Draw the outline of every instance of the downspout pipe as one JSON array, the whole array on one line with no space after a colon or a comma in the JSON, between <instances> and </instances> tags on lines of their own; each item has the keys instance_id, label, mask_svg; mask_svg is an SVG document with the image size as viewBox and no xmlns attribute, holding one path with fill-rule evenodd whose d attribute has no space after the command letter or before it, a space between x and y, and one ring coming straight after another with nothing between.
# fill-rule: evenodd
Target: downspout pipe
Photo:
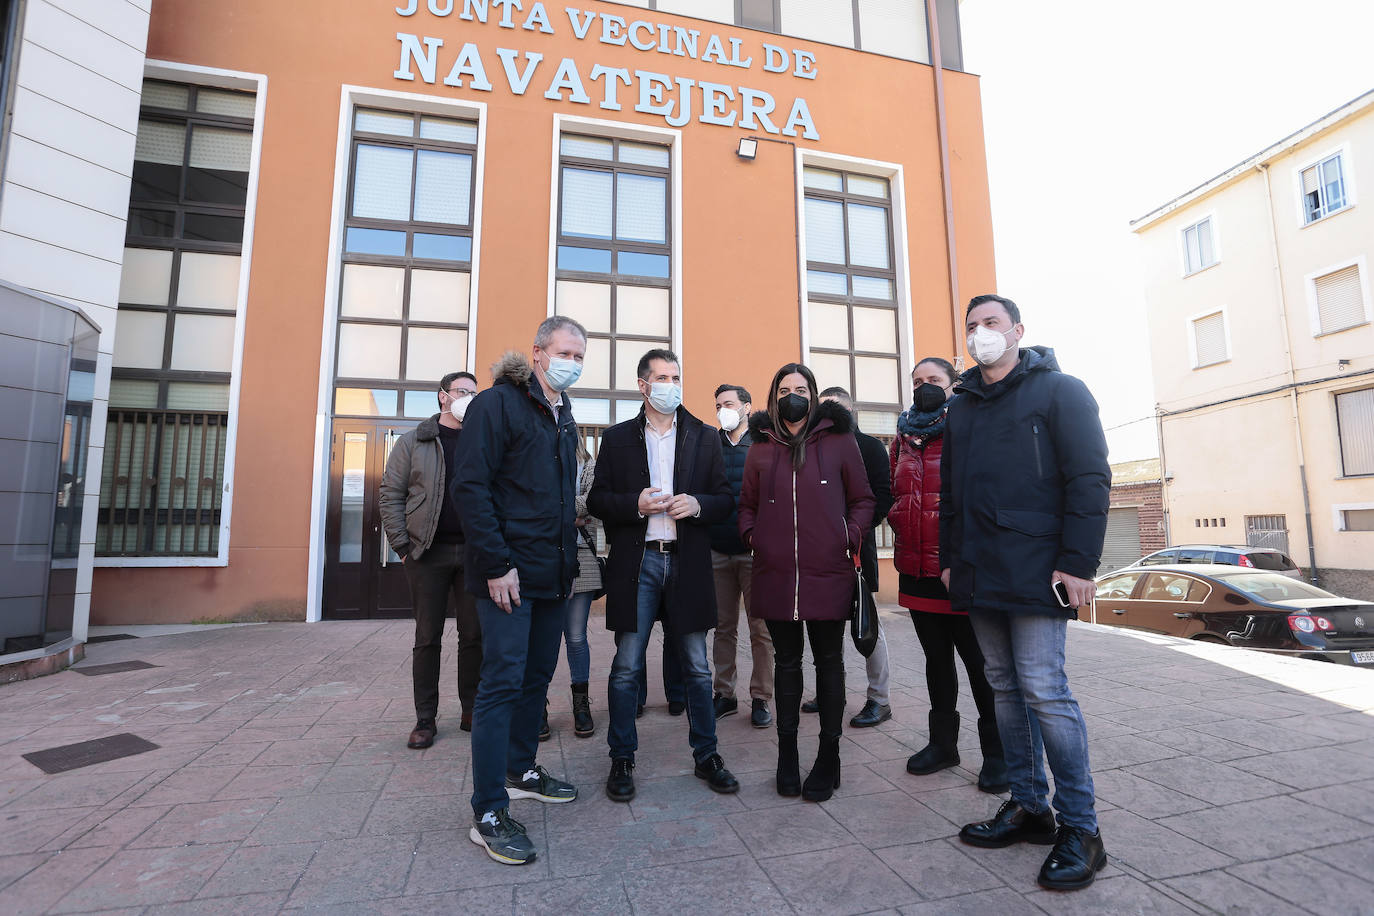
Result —
<instances>
[{"instance_id":1,"label":"downspout pipe","mask_svg":"<svg viewBox=\"0 0 1374 916\"><path fill-rule=\"evenodd\" d=\"M943 80L943 69L936 0L925 0L930 55L934 76L934 93L937 135L940 155L943 204L946 235L948 276L951 310L951 345L956 367L962 367L962 340L963 319L957 269L957 253L950 173L950 160Z\"/></svg>"},{"instance_id":2,"label":"downspout pipe","mask_svg":"<svg viewBox=\"0 0 1374 916\"><path fill-rule=\"evenodd\" d=\"M1313 585L1319 584L1319 572L1316 555L1309 488L1306 470L1305 451L1298 397L1296 374L1292 355L1290 330L1277 233L1269 167L1267 162L1261 162L1255 166L1263 177L1270 232L1278 306L1278 316L1284 354L1286 372L1289 380L1289 396L1302 494L1309 565L1309 579Z\"/></svg>"}]
</instances>

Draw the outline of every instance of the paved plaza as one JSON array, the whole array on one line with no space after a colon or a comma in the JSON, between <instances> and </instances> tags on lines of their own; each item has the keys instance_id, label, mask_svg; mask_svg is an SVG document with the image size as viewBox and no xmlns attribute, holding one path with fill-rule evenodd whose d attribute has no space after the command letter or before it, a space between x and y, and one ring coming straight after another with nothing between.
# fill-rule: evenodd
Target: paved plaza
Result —
<instances>
[{"instance_id":1,"label":"paved plaza","mask_svg":"<svg viewBox=\"0 0 1374 916\"><path fill-rule=\"evenodd\" d=\"M747 711L719 722L721 753L743 785L738 795L715 796L692 773L685 719L668 716L657 681L661 642L651 645L651 704L641 720L637 799L628 805L609 802L601 789L608 769L604 674L592 684L597 736L573 737L565 666L551 689L553 739L541 748L541 763L578 784L583 796L571 805L512 804L539 849L538 861L521 869L497 865L469 840L469 737L458 730L450 624L447 632L439 740L425 752L404 747L414 716L410 690L410 623L369 621L214 628L91 644L82 667L137 661L157 666L90 676L71 671L0 688L0 913L269 913L300 908L339 913L973 913L1374 913L1374 672L1083 625L1070 628L1070 675L1088 721L1102 830L1111 861L1092 889L1067 895L1040 891L1034 879L1047 847L977 850L958 843L958 826L993 813L1001 800L973 787L980 757L971 720L960 733L964 767L921 778L905 773L905 759L924 744L927 706L920 649L906 615L884 609L893 665L893 720L868 731L845 728L842 788L819 806L774 792L775 732L751 728ZM48 776L22 754L127 732L159 746L145 753ZM613 649L600 617L592 618L593 671L606 672ZM864 701L862 660L850 650L849 715ZM803 716L803 766L815 752L817 720Z\"/></svg>"}]
</instances>

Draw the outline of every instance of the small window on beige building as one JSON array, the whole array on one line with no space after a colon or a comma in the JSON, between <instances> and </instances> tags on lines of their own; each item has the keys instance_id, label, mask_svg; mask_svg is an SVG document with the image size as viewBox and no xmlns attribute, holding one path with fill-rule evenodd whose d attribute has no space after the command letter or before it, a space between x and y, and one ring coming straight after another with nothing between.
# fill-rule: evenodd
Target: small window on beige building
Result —
<instances>
[{"instance_id":1,"label":"small window on beige building","mask_svg":"<svg viewBox=\"0 0 1374 916\"><path fill-rule=\"evenodd\" d=\"M1342 474L1347 477L1374 474L1374 387L1360 390L1336 394L1337 427L1342 459Z\"/></svg>"},{"instance_id":2,"label":"small window on beige building","mask_svg":"<svg viewBox=\"0 0 1374 916\"><path fill-rule=\"evenodd\" d=\"M1317 335L1333 333L1368 323L1362 288L1360 265L1356 263L1318 277L1313 280L1316 313Z\"/></svg>"},{"instance_id":3,"label":"small window on beige building","mask_svg":"<svg viewBox=\"0 0 1374 916\"><path fill-rule=\"evenodd\" d=\"M1218 261L1215 251L1211 218L1208 217L1183 230L1184 275L1195 273L1213 265Z\"/></svg>"},{"instance_id":4,"label":"small window on beige building","mask_svg":"<svg viewBox=\"0 0 1374 916\"><path fill-rule=\"evenodd\" d=\"M1192 320L1191 327L1194 360L1193 368L1201 368L1226 361L1230 358L1224 312L1219 311Z\"/></svg>"},{"instance_id":5,"label":"small window on beige building","mask_svg":"<svg viewBox=\"0 0 1374 916\"><path fill-rule=\"evenodd\" d=\"M1342 522L1341 531L1374 531L1374 508L1363 508L1361 509L1350 509L1342 510L1341 515Z\"/></svg>"}]
</instances>

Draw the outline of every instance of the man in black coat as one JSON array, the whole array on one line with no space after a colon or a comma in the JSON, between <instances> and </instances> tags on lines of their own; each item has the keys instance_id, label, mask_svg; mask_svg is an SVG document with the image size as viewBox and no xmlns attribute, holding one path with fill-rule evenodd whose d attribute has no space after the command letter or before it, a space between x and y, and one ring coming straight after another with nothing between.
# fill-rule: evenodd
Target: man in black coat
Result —
<instances>
[{"instance_id":1,"label":"man in black coat","mask_svg":"<svg viewBox=\"0 0 1374 916\"><path fill-rule=\"evenodd\" d=\"M535 860L535 851L522 825L508 816L510 798L527 798L549 803L573 802L576 788L549 775L535 760L548 685L556 667L566 619L566 606L578 568L574 520L577 491L576 425L565 390L577 380L587 345L583 326L565 316L546 318L537 331L530 358L510 351L493 367L494 385L474 398L465 414L463 443L450 488L461 516L466 544L467 588L476 596L483 639L483 663L474 707L471 742L474 822L468 837L502 864L522 865Z\"/></svg>"},{"instance_id":2,"label":"man in black coat","mask_svg":"<svg viewBox=\"0 0 1374 916\"><path fill-rule=\"evenodd\" d=\"M886 447L876 438L860 431L855 417L854 435L858 443L866 474L875 499L873 520L862 541L860 553L862 575L869 589L876 593L879 588L879 572L875 531L885 518L892 505L889 456ZM884 631L880 626L877 644L865 661L867 689L865 706L849 720L851 727L872 727L892 718L890 702L890 671L888 647ZM854 402L848 391L841 387L830 387L820 393L821 400L837 402L854 416Z\"/></svg>"},{"instance_id":3,"label":"man in black coat","mask_svg":"<svg viewBox=\"0 0 1374 916\"><path fill-rule=\"evenodd\" d=\"M612 800L629 802L634 796L633 767L637 748L636 711L648 637L655 619L663 620L665 640L676 654L685 680L689 738L697 774L716 792L733 793L740 787L717 751L711 673L706 654L706 632L716 625L716 607L711 565L709 526L727 517L733 506L717 435L682 407L680 362L670 350L647 351L638 364L638 386L646 404L638 417L611 427L602 436L587 507L604 523L610 549L605 576L607 627L615 633L617 649L609 679L609 744L612 763L605 791Z\"/></svg>"},{"instance_id":4,"label":"man in black coat","mask_svg":"<svg viewBox=\"0 0 1374 916\"><path fill-rule=\"evenodd\" d=\"M1106 444L1095 401L1081 381L1060 372L1051 349L1017 347L1025 331L1015 302L991 294L972 299L966 312L967 349L978 364L959 379L949 408L941 463L940 548L942 573L954 609L968 612L986 662L986 676L996 695L996 714L1011 784L1011 797L992 819L964 826L959 837L973 846L1000 847L1019 842L1055 844L1037 879L1047 889L1070 890L1089 886L1107 861L1096 817L1085 722L1068 684L1065 668L1066 622L1091 601L1107 523L1110 483ZM1043 755L1054 775L1058 830L1048 803Z\"/></svg>"}]
</instances>

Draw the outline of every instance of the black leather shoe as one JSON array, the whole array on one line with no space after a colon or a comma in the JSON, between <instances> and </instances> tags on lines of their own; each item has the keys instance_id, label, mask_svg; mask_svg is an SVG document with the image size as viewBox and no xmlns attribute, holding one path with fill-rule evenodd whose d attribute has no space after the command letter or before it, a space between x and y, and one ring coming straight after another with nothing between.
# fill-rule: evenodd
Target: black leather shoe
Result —
<instances>
[{"instance_id":1,"label":"black leather shoe","mask_svg":"<svg viewBox=\"0 0 1374 916\"><path fill-rule=\"evenodd\" d=\"M803 702L800 708L802 713L807 713L814 714L819 712L819 705L818 700L813 699Z\"/></svg>"},{"instance_id":2,"label":"black leather shoe","mask_svg":"<svg viewBox=\"0 0 1374 916\"><path fill-rule=\"evenodd\" d=\"M723 794L730 794L739 791L739 783L725 766L720 754L713 754L705 760L695 765L695 775L704 780L713 791Z\"/></svg>"},{"instance_id":3,"label":"black leather shoe","mask_svg":"<svg viewBox=\"0 0 1374 916\"><path fill-rule=\"evenodd\" d=\"M1035 814L1030 813L1013 800L1005 801L992 819L966 825L960 830L959 837L964 843L985 848L1002 848L1020 842L1025 842L1040 845L1048 845L1055 842L1056 835L1054 815L1048 810Z\"/></svg>"},{"instance_id":4,"label":"black leather shoe","mask_svg":"<svg viewBox=\"0 0 1374 916\"><path fill-rule=\"evenodd\" d=\"M628 759L622 758L617 758L612 760L611 770L607 780L605 790L608 798L615 801L628 802L634 798L636 791L633 776L634 762Z\"/></svg>"},{"instance_id":5,"label":"black leather shoe","mask_svg":"<svg viewBox=\"0 0 1374 916\"><path fill-rule=\"evenodd\" d=\"M756 728L767 728L771 726L773 719L766 700L758 699L752 699L751 725Z\"/></svg>"},{"instance_id":6,"label":"black leather shoe","mask_svg":"<svg viewBox=\"0 0 1374 916\"><path fill-rule=\"evenodd\" d=\"M1107 856L1099 831L1091 834L1080 828L1067 825L1061 825L1054 846L1041 869L1036 882L1042 887L1057 890L1075 890L1088 887L1094 882L1096 875L1107 863Z\"/></svg>"},{"instance_id":7,"label":"black leather shoe","mask_svg":"<svg viewBox=\"0 0 1374 916\"><path fill-rule=\"evenodd\" d=\"M668 711L671 716L678 716L682 715L686 708L685 702L679 701L669 701L668 706Z\"/></svg>"},{"instance_id":8,"label":"black leather shoe","mask_svg":"<svg viewBox=\"0 0 1374 916\"><path fill-rule=\"evenodd\" d=\"M892 718L891 705L880 704L869 698L860 712L850 719L849 724L853 727L872 727Z\"/></svg>"},{"instance_id":9,"label":"black leather shoe","mask_svg":"<svg viewBox=\"0 0 1374 916\"><path fill-rule=\"evenodd\" d=\"M433 718L419 720L408 738L407 747L411 749L422 749L431 747L437 734L437 727Z\"/></svg>"},{"instance_id":10,"label":"black leather shoe","mask_svg":"<svg viewBox=\"0 0 1374 916\"><path fill-rule=\"evenodd\" d=\"M713 700L715 718L719 719L738 713L738 700L734 697L726 697L722 695L716 695Z\"/></svg>"}]
</instances>

